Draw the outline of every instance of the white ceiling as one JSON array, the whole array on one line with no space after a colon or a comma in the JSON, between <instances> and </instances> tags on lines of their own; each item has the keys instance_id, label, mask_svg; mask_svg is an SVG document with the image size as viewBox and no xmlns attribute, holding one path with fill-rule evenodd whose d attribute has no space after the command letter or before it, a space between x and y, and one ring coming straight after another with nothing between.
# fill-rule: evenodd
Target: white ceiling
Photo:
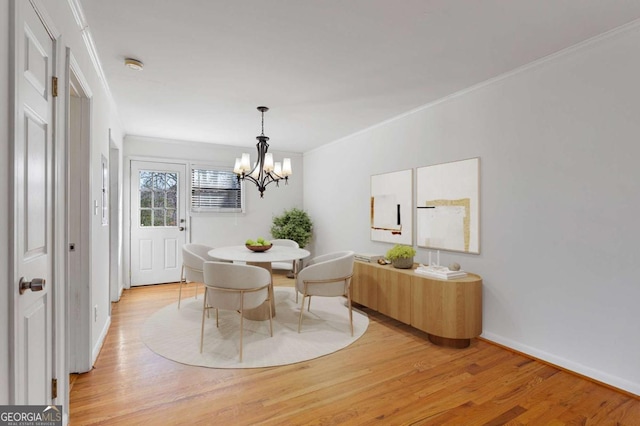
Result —
<instances>
[{"instance_id":1,"label":"white ceiling","mask_svg":"<svg viewBox=\"0 0 640 426\"><path fill-rule=\"evenodd\" d=\"M271 149L304 152L366 128L640 18L640 0L224 0L80 0L126 134L253 147L260 128L259 104L271 107L265 115L265 134L270 137ZM144 70L137 72L123 66L125 56L144 61Z\"/></svg>"}]
</instances>

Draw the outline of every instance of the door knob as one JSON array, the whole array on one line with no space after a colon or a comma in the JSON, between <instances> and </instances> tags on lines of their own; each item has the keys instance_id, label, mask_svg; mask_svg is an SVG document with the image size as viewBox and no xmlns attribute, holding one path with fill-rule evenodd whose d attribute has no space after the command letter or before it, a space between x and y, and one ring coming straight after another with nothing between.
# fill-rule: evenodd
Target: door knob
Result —
<instances>
[{"instance_id":1,"label":"door knob","mask_svg":"<svg viewBox=\"0 0 640 426\"><path fill-rule=\"evenodd\" d=\"M22 295L27 289L31 289L31 291L39 291L43 290L44 286L45 286L46 280L42 278L35 278L30 281L25 281L23 276L21 277L19 283L19 291Z\"/></svg>"},{"instance_id":2,"label":"door knob","mask_svg":"<svg viewBox=\"0 0 640 426\"><path fill-rule=\"evenodd\" d=\"M179 231L184 231L185 229L185 227L181 227L183 226L179 227Z\"/></svg>"}]
</instances>

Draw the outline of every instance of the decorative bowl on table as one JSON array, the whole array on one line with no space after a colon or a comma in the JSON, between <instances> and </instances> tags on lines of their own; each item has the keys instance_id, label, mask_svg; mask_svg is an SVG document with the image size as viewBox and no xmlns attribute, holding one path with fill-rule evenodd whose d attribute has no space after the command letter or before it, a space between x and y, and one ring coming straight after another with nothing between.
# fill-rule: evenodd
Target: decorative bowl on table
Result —
<instances>
[{"instance_id":1,"label":"decorative bowl on table","mask_svg":"<svg viewBox=\"0 0 640 426\"><path fill-rule=\"evenodd\" d=\"M250 250L256 252L264 252L268 250L273 246L272 244L266 245L253 245L245 244L246 247Z\"/></svg>"}]
</instances>

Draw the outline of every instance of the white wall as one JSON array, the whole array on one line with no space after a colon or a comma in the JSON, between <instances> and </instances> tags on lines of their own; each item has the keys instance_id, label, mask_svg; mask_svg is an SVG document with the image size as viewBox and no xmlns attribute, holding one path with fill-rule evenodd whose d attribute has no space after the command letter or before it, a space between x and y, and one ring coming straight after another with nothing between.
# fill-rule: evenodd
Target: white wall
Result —
<instances>
[{"instance_id":1,"label":"white wall","mask_svg":"<svg viewBox=\"0 0 640 426\"><path fill-rule=\"evenodd\" d=\"M277 188L274 183L268 186L261 200L256 185L247 181L245 189L246 213L197 213L191 216L189 229L191 242L215 246L234 245L243 244L246 239L259 237L270 238L270 229L273 216L281 214L284 210L295 207L302 208L302 181L303 171L301 154L297 153L272 151L277 162L284 157L291 157L293 172L287 185L282 184ZM242 148L204 143L165 140L133 136L127 136L124 143L125 173L129 174L130 163L127 159L135 158L160 159L170 159L177 162L233 167L235 158L241 156L242 152L249 152L254 160L257 155L256 147ZM130 212L125 212L127 219Z\"/></svg>"},{"instance_id":2,"label":"white wall","mask_svg":"<svg viewBox=\"0 0 640 426\"><path fill-rule=\"evenodd\" d=\"M480 156L481 160L481 255L441 252L443 265L455 261L484 278L484 337L628 391L640 394L639 282L638 241L640 237L640 165L640 119L640 25L636 25L562 53L399 118L305 154L304 205L315 221L314 249L319 253L342 249L383 253L391 246L370 241L368 228L370 175ZM427 250L419 249L416 261L426 262ZM336 173L326 174L326 164L332 164Z\"/></svg>"},{"instance_id":3,"label":"white wall","mask_svg":"<svg viewBox=\"0 0 640 426\"><path fill-rule=\"evenodd\" d=\"M9 114L9 42L10 36L9 21L9 2L4 1L0 3L0 59L0 122L0 204L2 208L0 212L0 342L8 342L9 310L8 302L11 298L11 291L9 271L9 249L8 218L11 207L9 195L9 145L10 135ZM9 401L9 385L5 379L9 377L9 345L0 344L0 377L4 378L0 381L0 405L6 405Z\"/></svg>"}]
</instances>

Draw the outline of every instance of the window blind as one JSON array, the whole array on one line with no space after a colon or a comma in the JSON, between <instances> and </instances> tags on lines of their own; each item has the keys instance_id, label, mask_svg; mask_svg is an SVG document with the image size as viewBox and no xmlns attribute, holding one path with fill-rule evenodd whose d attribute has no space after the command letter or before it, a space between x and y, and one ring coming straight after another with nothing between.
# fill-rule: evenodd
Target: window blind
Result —
<instances>
[{"instance_id":1,"label":"window blind","mask_svg":"<svg viewBox=\"0 0 640 426\"><path fill-rule=\"evenodd\" d=\"M194 212L243 212L243 207L242 186L236 174L231 171L221 170L210 168L193 167L191 171L191 210Z\"/></svg>"}]
</instances>

